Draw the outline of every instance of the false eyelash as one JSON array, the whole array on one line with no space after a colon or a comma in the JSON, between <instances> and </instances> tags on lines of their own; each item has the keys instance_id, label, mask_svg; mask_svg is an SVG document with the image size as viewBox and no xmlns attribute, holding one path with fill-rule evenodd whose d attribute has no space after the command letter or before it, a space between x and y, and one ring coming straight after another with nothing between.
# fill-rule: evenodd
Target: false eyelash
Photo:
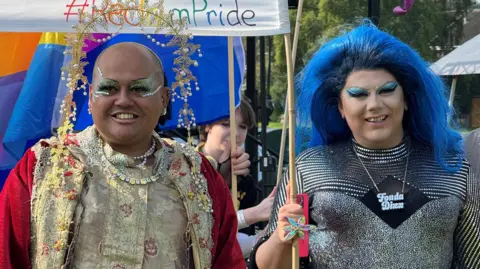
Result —
<instances>
[{"instance_id":1,"label":"false eyelash","mask_svg":"<svg viewBox=\"0 0 480 269\"><path fill-rule=\"evenodd\" d=\"M366 91L362 89L356 88L350 88L352 89L347 89L347 92L350 96L355 97L364 97L369 95L370 94Z\"/></svg>"},{"instance_id":2,"label":"false eyelash","mask_svg":"<svg viewBox=\"0 0 480 269\"><path fill-rule=\"evenodd\" d=\"M389 93L395 91L396 87L397 89L398 83L394 82L389 82L385 84L379 88L379 92L382 93L384 92Z\"/></svg>"},{"instance_id":3,"label":"false eyelash","mask_svg":"<svg viewBox=\"0 0 480 269\"><path fill-rule=\"evenodd\" d=\"M98 89L94 94L96 95L100 94L105 95L110 95L111 93L111 91L107 89L107 90Z\"/></svg>"},{"instance_id":4,"label":"false eyelash","mask_svg":"<svg viewBox=\"0 0 480 269\"><path fill-rule=\"evenodd\" d=\"M139 93L143 93L148 94L152 92L151 90L145 87L134 87L129 90Z\"/></svg>"},{"instance_id":5,"label":"false eyelash","mask_svg":"<svg viewBox=\"0 0 480 269\"><path fill-rule=\"evenodd\" d=\"M99 85L97 89L97 91L110 92L113 90L117 91L115 90L117 90L114 86L108 85Z\"/></svg>"}]
</instances>

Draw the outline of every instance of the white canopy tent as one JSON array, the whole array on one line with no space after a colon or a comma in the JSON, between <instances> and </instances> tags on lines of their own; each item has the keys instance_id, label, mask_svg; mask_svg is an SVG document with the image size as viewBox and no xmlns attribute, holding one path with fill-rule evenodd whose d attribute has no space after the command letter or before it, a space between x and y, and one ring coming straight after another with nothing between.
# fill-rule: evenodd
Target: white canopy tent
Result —
<instances>
[{"instance_id":1,"label":"white canopy tent","mask_svg":"<svg viewBox=\"0 0 480 269\"><path fill-rule=\"evenodd\" d=\"M459 75L480 74L480 34L479 34L445 56L440 59L431 66L432 70L439 75L444 76L454 76L452 83L450 95L449 100L449 104L452 105L455 94L456 83Z\"/></svg>"}]
</instances>

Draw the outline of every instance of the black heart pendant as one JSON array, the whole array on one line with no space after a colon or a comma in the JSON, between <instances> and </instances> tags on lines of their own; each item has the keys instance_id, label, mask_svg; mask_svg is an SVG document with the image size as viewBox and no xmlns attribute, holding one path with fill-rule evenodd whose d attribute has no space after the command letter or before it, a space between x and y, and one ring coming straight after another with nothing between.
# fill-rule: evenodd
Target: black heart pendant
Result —
<instances>
[{"instance_id":1,"label":"black heart pendant","mask_svg":"<svg viewBox=\"0 0 480 269\"><path fill-rule=\"evenodd\" d=\"M399 226L423 206L431 200L419 190L416 188L405 184L403 195L403 201L401 198L403 182L391 176L387 176L384 180L376 185L380 191L379 193L374 187L362 197L360 201L392 228L395 229ZM385 195L389 197L382 197Z\"/></svg>"}]
</instances>

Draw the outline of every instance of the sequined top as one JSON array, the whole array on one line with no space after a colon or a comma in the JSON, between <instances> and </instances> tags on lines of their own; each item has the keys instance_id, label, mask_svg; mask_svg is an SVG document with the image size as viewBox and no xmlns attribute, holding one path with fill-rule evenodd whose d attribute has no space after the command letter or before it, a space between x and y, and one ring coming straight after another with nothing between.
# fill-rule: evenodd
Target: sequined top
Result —
<instances>
[{"instance_id":1,"label":"sequined top","mask_svg":"<svg viewBox=\"0 0 480 269\"><path fill-rule=\"evenodd\" d=\"M407 139L395 148L384 150L372 150L361 147L354 141L312 148L299 155L296 162L296 169L298 193L308 193L310 205L310 223L318 226L318 229L310 234L309 249L309 268L480 268L480 253L478 249L480 241L480 189L466 161L462 161L461 168L456 172L447 172L436 162L431 149L416 141ZM417 192L423 199L413 201L406 198L405 204L413 205L413 211L406 215L393 211L396 219L400 224L396 227L378 215L364 203L365 196L375 188L367 173L359 160L360 157L378 186L388 176L392 176L402 182L404 177L407 155L409 160L408 170L406 174L406 187L412 193ZM265 242L276 228L278 209L285 204L287 180L286 176L278 187L267 235L255 247L250 258L250 268L255 268L255 256L258 246ZM451 158L446 161L451 164L458 162L458 158Z\"/></svg>"}]
</instances>

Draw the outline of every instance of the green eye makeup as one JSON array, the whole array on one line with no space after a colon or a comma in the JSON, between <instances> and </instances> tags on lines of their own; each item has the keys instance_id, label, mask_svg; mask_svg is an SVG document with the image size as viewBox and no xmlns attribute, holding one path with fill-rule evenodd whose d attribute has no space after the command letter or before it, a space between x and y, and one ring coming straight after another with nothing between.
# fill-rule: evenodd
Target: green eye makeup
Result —
<instances>
[{"instance_id":1,"label":"green eye makeup","mask_svg":"<svg viewBox=\"0 0 480 269\"><path fill-rule=\"evenodd\" d=\"M131 83L129 89L131 91L138 94L142 97L148 97L153 95L158 91L160 90L161 86L155 88L155 76L157 72L153 72L148 78L136 80L132 82Z\"/></svg>"},{"instance_id":2,"label":"green eye makeup","mask_svg":"<svg viewBox=\"0 0 480 269\"><path fill-rule=\"evenodd\" d=\"M93 92L93 101L95 101L98 97L102 95L105 96L109 96L113 94L115 92L119 90L119 85L116 81L108 79L103 78L103 75L99 67L97 67L97 70L101 79L98 85Z\"/></svg>"},{"instance_id":3,"label":"green eye makeup","mask_svg":"<svg viewBox=\"0 0 480 269\"><path fill-rule=\"evenodd\" d=\"M149 77L132 81L129 86L129 92L136 94L141 97L148 97L153 95L163 87L156 87L155 76L158 71L152 73ZM120 87L119 83L114 80L104 78L101 69L97 66L97 70L101 79L96 89L94 90L93 95L94 100L100 96L109 96L119 91Z\"/></svg>"}]
</instances>

